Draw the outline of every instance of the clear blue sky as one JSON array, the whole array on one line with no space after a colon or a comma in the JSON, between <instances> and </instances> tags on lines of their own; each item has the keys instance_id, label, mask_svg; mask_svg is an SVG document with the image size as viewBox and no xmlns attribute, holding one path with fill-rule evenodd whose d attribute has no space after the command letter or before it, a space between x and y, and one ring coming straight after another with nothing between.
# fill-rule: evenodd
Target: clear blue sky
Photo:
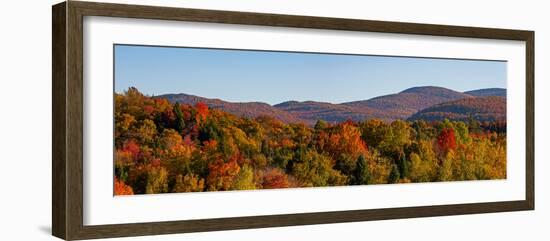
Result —
<instances>
[{"instance_id":1,"label":"clear blue sky","mask_svg":"<svg viewBox=\"0 0 550 241\"><path fill-rule=\"evenodd\" d=\"M132 86L149 95L158 95L172 93L185 93L210 98L219 98L227 101L236 102L258 101L273 104L291 100L304 101L308 100L338 103L368 99L377 96L399 92L411 87L422 86L439 86L459 91L464 91L485 88L506 88L506 62L421 58L394 57L282 52L163 47L115 45L115 92L120 93Z\"/></svg>"}]
</instances>

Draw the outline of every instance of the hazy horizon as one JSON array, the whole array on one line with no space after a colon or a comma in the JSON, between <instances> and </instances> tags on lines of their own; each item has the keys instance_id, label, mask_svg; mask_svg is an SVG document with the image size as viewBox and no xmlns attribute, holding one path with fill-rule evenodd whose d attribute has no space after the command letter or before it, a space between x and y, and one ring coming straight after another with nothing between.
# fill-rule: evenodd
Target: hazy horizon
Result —
<instances>
[{"instance_id":1,"label":"hazy horizon","mask_svg":"<svg viewBox=\"0 0 550 241\"><path fill-rule=\"evenodd\" d=\"M261 102L274 105L289 101L313 101L337 104L370 99L376 97L398 93L410 88L431 86L445 88L460 92L490 88L506 88L506 61L444 59L358 55L262 51L256 50L241 50L115 45L115 92L121 93L131 87L135 87L141 92L147 95L186 94L212 99L219 99L230 102Z\"/></svg>"}]
</instances>

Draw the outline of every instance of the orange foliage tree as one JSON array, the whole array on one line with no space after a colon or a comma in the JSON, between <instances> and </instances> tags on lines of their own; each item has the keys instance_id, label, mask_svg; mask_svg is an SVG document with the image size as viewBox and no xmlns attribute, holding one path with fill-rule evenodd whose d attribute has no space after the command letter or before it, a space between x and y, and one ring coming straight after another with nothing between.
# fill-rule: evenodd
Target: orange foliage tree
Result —
<instances>
[{"instance_id":1,"label":"orange foliage tree","mask_svg":"<svg viewBox=\"0 0 550 241\"><path fill-rule=\"evenodd\" d=\"M114 191L115 195L132 195L134 194L132 188L124 183L125 182L119 181L115 176L114 185Z\"/></svg>"},{"instance_id":2,"label":"orange foliage tree","mask_svg":"<svg viewBox=\"0 0 550 241\"><path fill-rule=\"evenodd\" d=\"M207 105L201 102L198 102L195 106L197 112L196 115L196 122L200 124L202 122L206 119L209 113L209 110Z\"/></svg>"},{"instance_id":3,"label":"orange foliage tree","mask_svg":"<svg viewBox=\"0 0 550 241\"><path fill-rule=\"evenodd\" d=\"M228 162L223 162L225 161L219 159L209 165L209 172L208 176L206 180L207 184L209 190L213 191L218 190L229 190L233 183L234 179L240 171L240 168L235 159Z\"/></svg>"}]
</instances>

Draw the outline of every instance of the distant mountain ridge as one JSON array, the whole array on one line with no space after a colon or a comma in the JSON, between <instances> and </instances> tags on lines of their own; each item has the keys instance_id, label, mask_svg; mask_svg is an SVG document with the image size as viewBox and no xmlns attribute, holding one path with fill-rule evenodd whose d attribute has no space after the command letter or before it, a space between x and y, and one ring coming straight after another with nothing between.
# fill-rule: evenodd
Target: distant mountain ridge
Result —
<instances>
[{"instance_id":1,"label":"distant mountain ridge","mask_svg":"<svg viewBox=\"0 0 550 241\"><path fill-rule=\"evenodd\" d=\"M487 89L483 89L468 91L465 92L463 93L478 97L483 96L495 96L506 97L506 89L502 88L488 88Z\"/></svg>"},{"instance_id":2,"label":"distant mountain ridge","mask_svg":"<svg viewBox=\"0 0 550 241\"><path fill-rule=\"evenodd\" d=\"M425 86L423 87L415 87L407 89L398 93L373 98L367 100L344 103L344 105L357 107L362 109L365 108L372 108L383 112L392 118L389 119L405 119L420 110L436 104L458 99L469 98L473 96L441 87L429 86Z\"/></svg>"},{"instance_id":3,"label":"distant mountain ridge","mask_svg":"<svg viewBox=\"0 0 550 241\"><path fill-rule=\"evenodd\" d=\"M506 98L501 96L481 96L479 97L467 98L443 103L421 110L410 117L409 120L440 121L445 119L465 121L472 118L482 121L502 121L506 120Z\"/></svg>"},{"instance_id":4,"label":"distant mountain ridge","mask_svg":"<svg viewBox=\"0 0 550 241\"><path fill-rule=\"evenodd\" d=\"M183 94L169 94L157 96L159 98L165 98L172 102L176 102L193 105L199 102L207 104L210 108L223 110L236 115L252 118L265 115L274 117L286 123L302 122L311 125L320 119L330 122L341 122L350 119L356 121L374 118L390 121L397 119L405 119L423 116L429 119L433 118L427 114L432 110L427 108L446 103L457 104L466 104L470 102L461 102L453 103L453 101L471 99L476 99L480 97L496 96L501 97L506 95L506 89L500 89L496 88L475 90L464 92L458 92L447 88L432 86L423 86L410 88L395 94L381 96L369 99L338 104L312 101L288 101L271 106L267 103L257 102L230 102L217 99L211 99L193 95ZM484 101L483 97L474 103L479 105L478 101ZM424 111L423 113L416 115L420 111Z\"/></svg>"}]
</instances>

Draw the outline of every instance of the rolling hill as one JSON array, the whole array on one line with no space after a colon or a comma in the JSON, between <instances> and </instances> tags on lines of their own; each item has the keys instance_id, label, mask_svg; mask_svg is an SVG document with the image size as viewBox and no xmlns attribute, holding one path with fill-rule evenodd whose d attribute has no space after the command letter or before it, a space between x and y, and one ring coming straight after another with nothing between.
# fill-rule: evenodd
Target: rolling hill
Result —
<instances>
[{"instance_id":1,"label":"rolling hill","mask_svg":"<svg viewBox=\"0 0 550 241\"><path fill-rule=\"evenodd\" d=\"M173 103L178 102L184 104L194 105L199 102L205 103L205 104L214 109L220 109L238 116L242 116L252 118L264 115L271 116L276 118L283 122L288 123L307 122L286 111L280 110L268 104L260 102L229 102L218 99L212 99L186 94L165 94L157 97L169 99L167 100Z\"/></svg>"},{"instance_id":2,"label":"rolling hill","mask_svg":"<svg viewBox=\"0 0 550 241\"><path fill-rule=\"evenodd\" d=\"M506 95L506 89L500 88L486 88L488 89L484 89L474 90L465 92L463 93L478 97L483 96L498 96L505 97Z\"/></svg>"},{"instance_id":3,"label":"rolling hill","mask_svg":"<svg viewBox=\"0 0 550 241\"><path fill-rule=\"evenodd\" d=\"M467 98L443 103L424 109L411 116L408 120L418 120L420 119L430 121L439 121L445 119L465 121L472 117L475 119L482 121L487 121L506 120L506 98L499 96L483 96L481 97Z\"/></svg>"},{"instance_id":4,"label":"rolling hill","mask_svg":"<svg viewBox=\"0 0 550 241\"><path fill-rule=\"evenodd\" d=\"M373 108L368 107L358 108L353 106L349 106L341 104L334 104L322 102L306 101L302 102L294 101L288 101L275 105L274 107L280 110L290 113L299 118L305 120L308 124L313 124L320 119L330 122L341 122L350 119L355 121L359 121L371 118L377 118L387 120L393 119L392 117L381 111Z\"/></svg>"},{"instance_id":5,"label":"rolling hill","mask_svg":"<svg viewBox=\"0 0 550 241\"><path fill-rule=\"evenodd\" d=\"M383 112L392 119L405 119L420 110L434 105L448 101L473 97L470 95L441 87L427 86L425 87L416 87L410 88L396 94L393 94L377 97L367 100L343 103L343 105L355 107L360 109L371 108Z\"/></svg>"},{"instance_id":6,"label":"rolling hill","mask_svg":"<svg viewBox=\"0 0 550 241\"><path fill-rule=\"evenodd\" d=\"M274 117L286 123L301 122L311 125L320 119L330 122L340 122L350 119L356 121L374 118L389 121L397 119L418 118L438 119L434 111L439 109L430 109L430 107L441 108L441 112L461 118L461 110L470 113L471 109L463 108L452 109L450 105L482 105L482 101L490 101L493 105L495 100L480 97L506 95L506 89L485 89L469 91L464 93L440 87L430 86L410 88L395 94L386 95L365 100L336 104L312 101L287 101L273 106L260 102L229 102L218 99L212 99L186 94L168 94L157 97L166 98L170 101L193 105L199 102L207 104L210 108L219 109L240 116L252 118L264 115ZM500 108L500 104L494 106Z\"/></svg>"}]
</instances>

